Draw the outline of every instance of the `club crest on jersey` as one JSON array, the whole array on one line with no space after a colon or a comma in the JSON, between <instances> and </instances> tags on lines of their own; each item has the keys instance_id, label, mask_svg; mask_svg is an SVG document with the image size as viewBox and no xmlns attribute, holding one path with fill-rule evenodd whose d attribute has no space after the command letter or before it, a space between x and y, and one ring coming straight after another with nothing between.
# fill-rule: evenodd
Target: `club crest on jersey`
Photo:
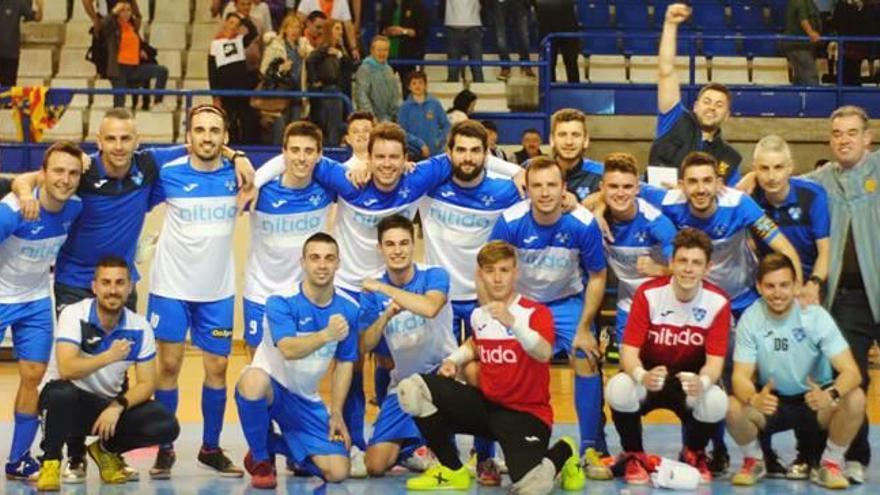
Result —
<instances>
[{"instance_id":1,"label":"club crest on jersey","mask_svg":"<svg viewBox=\"0 0 880 495\"><path fill-rule=\"evenodd\" d=\"M136 173L131 176L131 180L138 186L141 186L143 182L143 173L138 170Z\"/></svg>"},{"instance_id":2,"label":"club crest on jersey","mask_svg":"<svg viewBox=\"0 0 880 495\"><path fill-rule=\"evenodd\" d=\"M694 317L697 322L701 322L706 316L707 315L707 311L705 309L701 308L692 308L692 312Z\"/></svg>"},{"instance_id":3,"label":"club crest on jersey","mask_svg":"<svg viewBox=\"0 0 880 495\"><path fill-rule=\"evenodd\" d=\"M788 209L788 213L790 218L795 221L797 221L801 218L802 214L802 212L801 208L797 206L793 206Z\"/></svg>"},{"instance_id":4,"label":"club crest on jersey","mask_svg":"<svg viewBox=\"0 0 880 495\"><path fill-rule=\"evenodd\" d=\"M483 195L480 197L480 201L484 204L483 205L487 207L490 206L495 203L495 198L491 196L487 195Z\"/></svg>"},{"instance_id":5,"label":"club crest on jersey","mask_svg":"<svg viewBox=\"0 0 880 495\"><path fill-rule=\"evenodd\" d=\"M638 243L642 244L646 244L648 236L646 231L638 231L634 236Z\"/></svg>"},{"instance_id":6,"label":"club crest on jersey","mask_svg":"<svg viewBox=\"0 0 880 495\"><path fill-rule=\"evenodd\" d=\"M309 197L309 201L313 206L317 206L322 202L323 198L323 194L317 193L318 194L314 194Z\"/></svg>"},{"instance_id":7,"label":"club crest on jersey","mask_svg":"<svg viewBox=\"0 0 880 495\"><path fill-rule=\"evenodd\" d=\"M228 191L233 192L236 190L236 181L234 180L227 180L224 185Z\"/></svg>"},{"instance_id":8,"label":"club crest on jersey","mask_svg":"<svg viewBox=\"0 0 880 495\"><path fill-rule=\"evenodd\" d=\"M411 194L411 190L407 187L402 187L398 192L399 197L403 199L407 199L410 195Z\"/></svg>"},{"instance_id":9,"label":"club crest on jersey","mask_svg":"<svg viewBox=\"0 0 880 495\"><path fill-rule=\"evenodd\" d=\"M804 328L802 327L797 327L792 330L792 335L796 342L800 343L801 342L806 338L806 333Z\"/></svg>"},{"instance_id":10,"label":"club crest on jersey","mask_svg":"<svg viewBox=\"0 0 880 495\"><path fill-rule=\"evenodd\" d=\"M712 230L713 234L717 237L723 237L726 232L726 226L722 225L718 225Z\"/></svg>"},{"instance_id":11,"label":"club crest on jersey","mask_svg":"<svg viewBox=\"0 0 880 495\"><path fill-rule=\"evenodd\" d=\"M587 197L590 193L590 191L589 187L585 186L581 186L576 189L576 194L578 198L582 200Z\"/></svg>"},{"instance_id":12,"label":"club crest on jersey","mask_svg":"<svg viewBox=\"0 0 880 495\"><path fill-rule=\"evenodd\" d=\"M570 240L570 236L568 233L560 232L555 234L554 238L558 243L562 244L566 244Z\"/></svg>"}]
</instances>

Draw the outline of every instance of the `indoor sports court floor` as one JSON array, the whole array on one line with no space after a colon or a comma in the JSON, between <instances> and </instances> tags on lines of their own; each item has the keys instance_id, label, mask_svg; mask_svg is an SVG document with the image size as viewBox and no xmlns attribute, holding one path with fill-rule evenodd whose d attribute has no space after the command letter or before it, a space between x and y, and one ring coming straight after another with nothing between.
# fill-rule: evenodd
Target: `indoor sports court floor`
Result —
<instances>
[{"instance_id":1,"label":"indoor sports court floor","mask_svg":"<svg viewBox=\"0 0 880 495\"><path fill-rule=\"evenodd\" d=\"M146 449L127 454L128 461L142 472L142 481L119 486L101 484L96 467L90 463L88 484L82 485L63 485L61 493L90 494L155 493L165 495L217 495L270 492L250 488L248 479L222 479L196 465L195 457L201 440L200 412L198 400L202 377L201 360L198 353L188 353L181 376L181 405L179 414L182 424L182 433L176 445L178 460L172 481L155 481L148 480L147 472L153 461L154 451ZM280 476L276 493L355 494L374 494L391 495L405 492L406 474L396 474L381 479L350 480L338 485L325 485L314 479ZM553 367L551 389L556 417L554 436L566 434L577 436L571 393L572 373L563 367ZM650 415L645 430L645 445L648 450L669 457L676 457L680 446L679 428L670 414L660 411ZM797 495L817 494L826 492L806 482L789 482L782 480L767 480L754 488L733 488L726 479L697 490L700 495L731 494L776 494L787 493ZM0 453L4 459L10 442L12 406L18 379L14 363L0 363L0 396L7 399L0 401ZM226 422L221 443L239 463L247 451L231 395L227 403ZM650 487L630 487L621 482L588 482L585 493L594 494L646 495L653 492ZM874 462L868 474L869 483L851 489L846 493L880 494L880 463ZM794 450L793 438L787 433L774 437L774 446L787 462L792 459ZM21 494L36 493L32 487L23 483L0 480L0 494ZM880 423L880 400L877 387L872 387L870 395L870 415L874 424ZM243 352L236 352L231 359L229 377L232 382L246 362ZM607 428L609 444L615 452L619 443L613 426ZM503 493L501 489L480 488L474 483L470 493ZM872 430L872 445L876 453L880 446L880 429ZM733 466L739 466L739 453L733 448ZM462 437L458 444L469 450L470 440ZM368 407L368 421L375 417L376 409ZM372 397L372 386L367 384L367 396ZM652 490L658 493L677 493L665 490ZM278 466L283 472L283 462L279 460Z\"/></svg>"}]
</instances>

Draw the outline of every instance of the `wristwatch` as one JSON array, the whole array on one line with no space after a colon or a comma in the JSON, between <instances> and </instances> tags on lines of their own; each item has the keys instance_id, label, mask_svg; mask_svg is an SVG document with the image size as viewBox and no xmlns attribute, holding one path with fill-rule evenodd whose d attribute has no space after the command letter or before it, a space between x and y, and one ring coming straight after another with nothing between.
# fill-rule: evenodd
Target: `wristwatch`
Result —
<instances>
[{"instance_id":1,"label":"wristwatch","mask_svg":"<svg viewBox=\"0 0 880 495\"><path fill-rule=\"evenodd\" d=\"M838 405L841 398L839 391L833 386L827 389L826 389L828 393L832 400L832 406L835 407Z\"/></svg>"},{"instance_id":2,"label":"wristwatch","mask_svg":"<svg viewBox=\"0 0 880 495\"><path fill-rule=\"evenodd\" d=\"M129 404L128 400L125 396L123 392L114 399L117 403L121 405L123 409L123 411L127 411Z\"/></svg>"},{"instance_id":3,"label":"wristwatch","mask_svg":"<svg viewBox=\"0 0 880 495\"><path fill-rule=\"evenodd\" d=\"M230 160L233 161L238 158L246 158L246 154L243 151L239 150L235 150L231 156Z\"/></svg>"}]
</instances>

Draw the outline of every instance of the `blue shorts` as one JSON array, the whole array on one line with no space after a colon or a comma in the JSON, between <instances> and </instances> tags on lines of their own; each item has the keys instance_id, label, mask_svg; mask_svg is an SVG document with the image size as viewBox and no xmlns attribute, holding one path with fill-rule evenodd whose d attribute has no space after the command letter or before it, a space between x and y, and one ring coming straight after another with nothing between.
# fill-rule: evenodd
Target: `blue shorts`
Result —
<instances>
[{"instance_id":1,"label":"blue shorts","mask_svg":"<svg viewBox=\"0 0 880 495\"><path fill-rule=\"evenodd\" d=\"M263 326L265 311L265 305L254 302L245 298L243 302L244 332L244 341L250 347L254 348L258 347L262 340L263 334Z\"/></svg>"},{"instance_id":2,"label":"blue shorts","mask_svg":"<svg viewBox=\"0 0 880 495\"><path fill-rule=\"evenodd\" d=\"M471 314L478 305L476 300L470 301L452 301L453 317L453 333L457 343L463 343L466 339L472 335L471 319ZM462 327L464 330L464 336L462 336Z\"/></svg>"},{"instance_id":3,"label":"blue shorts","mask_svg":"<svg viewBox=\"0 0 880 495\"><path fill-rule=\"evenodd\" d=\"M51 298L48 297L24 303L6 304L0 304L0 340L4 339L7 326L12 328L14 351L16 359L43 363L47 363L50 357L53 343L53 310Z\"/></svg>"},{"instance_id":4,"label":"blue shorts","mask_svg":"<svg viewBox=\"0 0 880 495\"><path fill-rule=\"evenodd\" d=\"M387 345L387 343L383 334L378 344L371 352L381 356L390 358L391 356L390 350ZM340 287L339 288L351 297L357 302L360 303L360 291L356 291Z\"/></svg>"},{"instance_id":5,"label":"blue shorts","mask_svg":"<svg viewBox=\"0 0 880 495\"><path fill-rule=\"evenodd\" d=\"M401 409L396 392L388 394L382 403L379 414L374 423L372 436L369 442L369 446L384 442L402 442L402 447L407 446L418 447L425 443L412 417Z\"/></svg>"},{"instance_id":6,"label":"blue shorts","mask_svg":"<svg viewBox=\"0 0 880 495\"><path fill-rule=\"evenodd\" d=\"M628 320L629 313L617 306L616 313L616 341L619 347L622 344L624 331Z\"/></svg>"},{"instance_id":7,"label":"blue shorts","mask_svg":"<svg viewBox=\"0 0 880 495\"><path fill-rule=\"evenodd\" d=\"M311 456L336 455L347 457L348 453L343 442L329 440L329 414L323 402L309 400L299 396L290 391L274 379L272 379L273 401L269 409L270 418L278 424L281 430L281 434L293 456L293 461L298 464L303 465L311 461Z\"/></svg>"},{"instance_id":8,"label":"blue shorts","mask_svg":"<svg viewBox=\"0 0 880 495\"><path fill-rule=\"evenodd\" d=\"M581 293L547 303L543 303L550 309L553 317L555 330L555 339L554 354L563 351L570 353L572 348L573 340L577 330L577 326L580 319L584 301Z\"/></svg>"},{"instance_id":9,"label":"blue shorts","mask_svg":"<svg viewBox=\"0 0 880 495\"><path fill-rule=\"evenodd\" d=\"M156 340L173 343L183 343L189 328L193 344L206 352L221 356L229 356L231 349L234 306L234 296L216 301L202 302L185 301L163 297L150 293L148 301L149 322L153 326Z\"/></svg>"}]
</instances>

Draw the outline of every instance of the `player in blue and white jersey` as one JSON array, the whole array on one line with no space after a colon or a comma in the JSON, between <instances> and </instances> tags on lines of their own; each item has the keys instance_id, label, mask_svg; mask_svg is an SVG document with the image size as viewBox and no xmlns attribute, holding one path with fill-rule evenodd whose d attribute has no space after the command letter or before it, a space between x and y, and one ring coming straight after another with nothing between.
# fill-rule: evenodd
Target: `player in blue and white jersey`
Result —
<instances>
[{"instance_id":1,"label":"player in blue and white jersey","mask_svg":"<svg viewBox=\"0 0 880 495\"><path fill-rule=\"evenodd\" d=\"M244 464L252 478L252 486L259 488L274 488L277 482L273 456L278 453L285 455L306 471L332 482L343 481L349 474L348 449L351 439L342 416L342 408L351 380L353 364L358 359L357 344L358 305L351 297L334 286L334 276L340 263L338 246L333 238L324 233L316 233L306 240L302 250L303 281L297 294L289 297L273 295L268 298L266 306L266 331L251 365L243 371L236 388L236 400L242 427L249 449ZM329 414L318 393L318 387L322 378L334 363ZM280 425L281 437L271 432L272 421Z\"/></svg>"},{"instance_id":2,"label":"player in blue and white jersey","mask_svg":"<svg viewBox=\"0 0 880 495\"><path fill-rule=\"evenodd\" d=\"M692 227L704 231L713 241L713 251L710 271L707 279L727 292L731 300L732 312L736 318L753 302L759 297L753 286L757 260L748 243L750 233L772 250L789 256L795 263L799 282L801 279L801 263L797 252L776 225L750 197L737 190L725 187L718 182L717 162L712 156L702 152L694 152L687 155L680 168L680 189L667 190L647 185L641 188L640 196L659 208L673 223L677 228Z\"/></svg>"},{"instance_id":3,"label":"player in blue and white jersey","mask_svg":"<svg viewBox=\"0 0 880 495\"><path fill-rule=\"evenodd\" d=\"M564 186L562 171L557 162L548 158L531 159L525 178L529 199L510 207L496 223L490 239L507 241L516 247L519 267L518 292L531 299L545 304L551 310L556 327L556 342L554 353L564 351L568 353L575 370L575 402L581 437L581 451L591 448L607 451L600 428L602 396L602 380L600 375L598 342L593 330L593 321L602 303L606 281L606 263L600 230L593 216L585 209L580 207L569 213L562 213Z\"/></svg>"},{"instance_id":4,"label":"player in blue and white jersey","mask_svg":"<svg viewBox=\"0 0 880 495\"><path fill-rule=\"evenodd\" d=\"M364 280L360 301L359 327L361 352L366 354L376 347L384 336L395 364L391 374L391 389L380 405L380 413L374 424L373 433L366 454L366 467L370 476L381 476L401 459L407 459L407 466L422 471L427 468L425 449L415 450L425 444L411 416L402 411L397 399L396 386L400 380L414 374L431 373L437 370L445 357L457 347L452 332L452 309L448 300L450 281L449 273L441 267L414 264L415 235L412 221L400 215L392 215L381 220L378 225L378 249L382 254L386 269L378 279L369 278Z\"/></svg>"},{"instance_id":5,"label":"player in blue and white jersey","mask_svg":"<svg viewBox=\"0 0 880 495\"><path fill-rule=\"evenodd\" d=\"M286 165L285 172L262 187L250 220L251 242L246 271L243 301L244 323L244 339L251 354L262 341L263 321L266 299L272 294L289 294L295 291L303 277L299 257L305 240L315 233L325 230L336 196L312 179L312 173L322 151L322 130L308 121L295 121L286 128L284 138L283 159Z\"/></svg>"},{"instance_id":6,"label":"player in blue and white jersey","mask_svg":"<svg viewBox=\"0 0 880 495\"><path fill-rule=\"evenodd\" d=\"M830 253L830 214L827 193L821 184L793 176L794 165L790 148L783 138L775 135L764 136L756 145L753 157L753 165L757 186L751 195L778 227L797 251L802 265L802 273L805 278L800 298L803 303L820 304L820 295L827 279ZM769 251L763 243L758 243L759 252L762 256Z\"/></svg>"},{"instance_id":7,"label":"player in blue and white jersey","mask_svg":"<svg viewBox=\"0 0 880 495\"><path fill-rule=\"evenodd\" d=\"M12 194L7 194L0 202L0 341L9 326L12 330L12 338L20 376L20 382L14 405L15 415L11 449L6 466L7 479L27 479L38 471L39 465L30 455L29 450L39 427L39 420L37 416L38 394L37 388L43 378L52 348L53 326L50 286L50 269L74 222L82 210L81 200L74 195L82 174L84 153L72 142L58 142L49 147L44 155L40 173L44 183L33 193L40 206L39 219L27 221L22 217L19 200Z\"/></svg>"},{"instance_id":8,"label":"player in blue and white jersey","mask_svg":"<svg viewBox=\"0 0 880 495\"><path fill-rule=\"evenodd\" d=\"M639 189L638 170L635 157L627 153L612 153L605 158L603 179L601 188L606 206L606 216L614 241L605 243L607 260L618 279L616 314L616 342L621 343L633 296L637 288L650 278L666 275L668 262L672 255L672 242L677 232L672 222L661 213L659 209L637 196Z\"/></svg>"},{"instance_id":9,"label":"player in blue and white jersey","mask_svg":"<svg viewBox=\"0 0 880 495\"><path fill-rule=\"evenodd\" d=\"M235 277L232 243L237 212L236 199L246 201L252 198L252 190L238 188L232 164L221 157L221 149L228 139L226 114L221 109L207 105L194 108L189 114L187 139L192 151L189 155L162 165L152 200L154 204L165 201L167 209L152 268L148 310L150 323L154 327L158 344L159 366L156 397L169 411L176 412L178 399L177 381L182 366L187 330L191 332L192 343L203 351L205 379L202 391L203 437L198 459L200 463L215 470L223 476L240 477L244 472L232 463L218 446L226 400L226 373L232 338ZM175 459L173 446L160 446L151 477L168 478Z\"/></svg>"}]
</instances>

